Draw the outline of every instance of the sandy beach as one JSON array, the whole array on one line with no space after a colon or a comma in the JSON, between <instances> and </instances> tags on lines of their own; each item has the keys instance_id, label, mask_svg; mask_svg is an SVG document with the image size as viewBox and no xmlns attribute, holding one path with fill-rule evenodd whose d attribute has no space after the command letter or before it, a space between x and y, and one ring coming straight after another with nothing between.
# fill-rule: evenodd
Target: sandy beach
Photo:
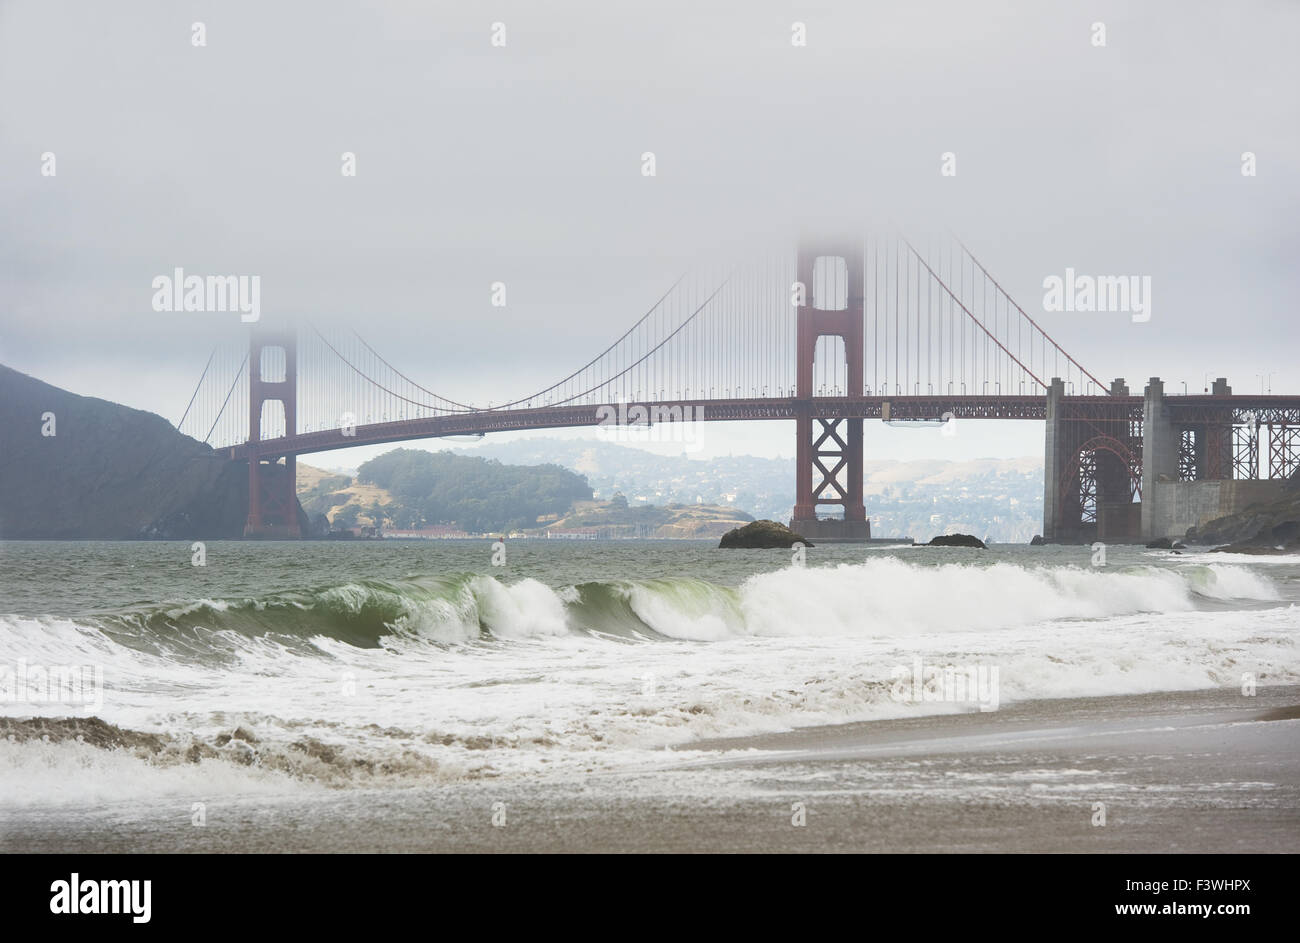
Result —
<instances>
[{"instance_id":1,"label":"sandy beach","mask_svg":"<svg viewBox=\"0 0 1300 943\"><path fill-rule=\"evenodd\" d=\"M0 845L4 852L709 852L1295 852L1300 836L1300 688L1262 688L1254 698L1223 690L1028 702L989 712L811 728L781 734L697 743L689 751L665 752L663 765L630 773L592 775L579 782L498 782L236 798L208 804L203 827L192 825L189 802L116 803L102 809L63 814L53 807L7 814ZM1105 825L1097 824L1098 803L1105 804Z\"/></svg>"}]
</instances>

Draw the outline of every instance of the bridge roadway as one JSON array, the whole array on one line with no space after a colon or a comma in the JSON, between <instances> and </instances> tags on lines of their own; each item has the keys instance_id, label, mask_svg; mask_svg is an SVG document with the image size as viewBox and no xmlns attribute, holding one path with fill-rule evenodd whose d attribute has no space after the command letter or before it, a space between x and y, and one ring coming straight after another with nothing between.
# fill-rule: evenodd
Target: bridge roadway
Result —
<instances>
[{"instance_id":1,"label":"bridge roadway","mask_svg":"<svg viewBox=\"0 0 1300 943\"><path fill-rule=\"evenodd\" d=\"M498 432L606 425L610 415L625 416L638 405L655 410L679 410L692 421L794 420L802 413L825 419L884 419L887 406L889 420L938 420L947 412L955 419L1046 420L1047 398L1042 395L902 395L892 396L722 399L694 399L618 404L590 404L514 409L488 409L423 418L359 424L348 435L338 428L243 443L226 449L230 459L269 458L428 438ZM1213 408L1222 422L1222 407L1231 406L1235 422L1243 422L1247 413L1264 423L1272 421L1300 424L1300 396L1250 395L1220 395L1167 396L1170 405ZM1094 395L1062 397L1066 421L1143 420L1143 396Z\"/></svg>"}]
</instances>

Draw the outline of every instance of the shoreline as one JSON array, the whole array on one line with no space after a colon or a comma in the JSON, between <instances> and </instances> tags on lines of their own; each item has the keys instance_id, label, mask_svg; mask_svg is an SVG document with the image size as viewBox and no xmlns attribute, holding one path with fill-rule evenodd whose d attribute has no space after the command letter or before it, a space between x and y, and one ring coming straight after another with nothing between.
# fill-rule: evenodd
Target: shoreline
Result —
<instances>
[{"instance_id":1,"label":"shoreline","mask_svg":"<svg viewBox=\"0 0 1300 943\"><path fill-rule=\"evenodd\" d=\"M1300 719L1300 685L1261 686L1255 696L1248 697L1233 689L1218 688L1136 694L1024 700L990 711L966 711L805 727L777 733L711 738L678 749L723 752L762 750L790 760L815 756L886 756L918 751L971 752L1005 740L1029 743L1037 737L1058 738L1066 728L1053 727L1068 721L1071 726L1090 725L1090 736L1124 733L1157 723L1176 728L1205 724Z\"/></svg>"},{"instance_id":2,"label":"shoreline","mask_svg":"<svg viewBox=\"0 0 1300 943\"><path fill-rule=\"evenodd\" d=\"M1023 702L993 712L938 715L810 728L781 733L700 742L666 754L654 769L594 773L579 781L496 780L425 787L361 788L279 796L228 796L208 800L205 827L190 824L190 799L157 798L92 810L53 806L6 810L0 849L6 852L1104 852L1295 852L1300 840L1300 686L1263 687L1249 700L1233 689ZM1105 805L1105 825L1097 825L1098 803Z\"/></svg>"}]
</instances>

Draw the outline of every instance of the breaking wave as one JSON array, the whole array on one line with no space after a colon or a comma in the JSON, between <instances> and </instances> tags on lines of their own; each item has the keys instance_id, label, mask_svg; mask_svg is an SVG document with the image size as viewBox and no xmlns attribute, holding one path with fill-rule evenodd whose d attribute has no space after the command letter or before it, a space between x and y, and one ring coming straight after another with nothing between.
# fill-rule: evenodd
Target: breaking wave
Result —
<instances>
[{"instance_id":1,"label":"breaking wave","mask_svg":"<svg viewBox=\"0 0 1300 943\"><path fill-rule=\"evenodd\" d=\"M1143 613L1190 611L1220 602L1265 604L1281 598L1269 579L1241 565L1194 564L1175 569L1141 566L1120 568L1030 567L1012 564L925 566L883 557L860 564L788 569L752 576L736 588L693 578L598 581L554 588L529 577L511 582L480 574L362 580L253 598L205 599L104 615L77 625L86 636L100 633L132 648L175 658L200 657L205 647L229 652L232 637L266 639L297 651L314 640L331 640L362 648L383 648L414 640L446 647L472 642L581 634L643 640L666 639L713 641L746 636L819 636L893 637L950 631L984 631L1049 621L1098 619ZM0 630L33 638L18 625L31 617L0 616Z\"/></svg>"}]
</instances>

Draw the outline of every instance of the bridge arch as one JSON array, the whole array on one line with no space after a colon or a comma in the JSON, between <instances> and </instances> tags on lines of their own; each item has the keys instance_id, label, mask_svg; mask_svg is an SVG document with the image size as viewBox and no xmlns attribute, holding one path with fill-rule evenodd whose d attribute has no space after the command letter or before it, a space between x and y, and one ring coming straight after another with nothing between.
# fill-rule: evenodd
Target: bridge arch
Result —
<instances>
[{"instance_id":1,"label":"bridge arch","mask_svg":"<svg viewBox=\"0 0 1300 943\"><path fill-rule=\"evenodd\" d=\"M1127 481L1130 504L1141 499L1141 459L1125 442L1113 436L1103 434L1094 436L1084 442L1073 452L1060 483L1061 498L1064 503L1073 495L1077 496L1081 524L1098 524L1098 505L1100 497L1098 453L1113 455L1122 465Z\"/></svg>"}]
</instances>

